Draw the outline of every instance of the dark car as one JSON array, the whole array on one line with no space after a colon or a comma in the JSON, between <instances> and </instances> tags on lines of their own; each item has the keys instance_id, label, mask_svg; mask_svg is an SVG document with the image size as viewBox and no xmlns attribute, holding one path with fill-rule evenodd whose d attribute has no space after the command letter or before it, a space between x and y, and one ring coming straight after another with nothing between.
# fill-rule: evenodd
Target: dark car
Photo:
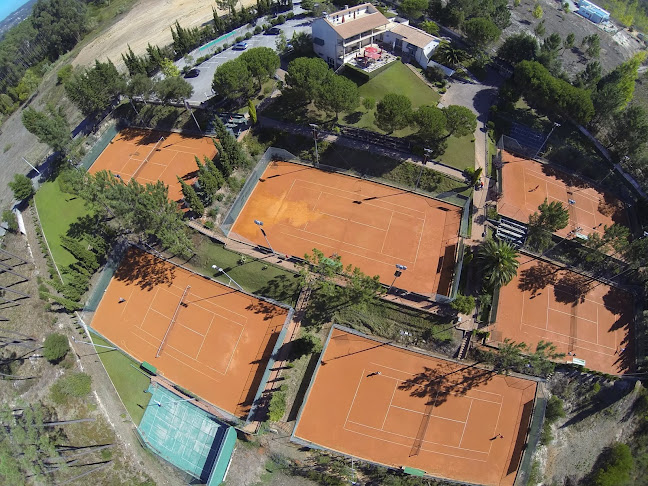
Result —
<instances>
[{"instance_id":1,"label":"dark car","mask_svg":"<svg viewBox=\"0 0 648 486\"><path fill-rule=\"evenodd\" d=\"M277 27L272 27L266 31L266 34L271 35L278 35L281 33L281 29Z\"/></svg>"},{"instance_id":2,"label":"dark car","mask_svg":"<svg viewBox=\"0 0 648 486\"><path fill-rule=\"evenodd\" d=\"M187 72L184 76L186 78L194 78L200 75L200 70L195 68Z\"/></svg>"}]
</instances>

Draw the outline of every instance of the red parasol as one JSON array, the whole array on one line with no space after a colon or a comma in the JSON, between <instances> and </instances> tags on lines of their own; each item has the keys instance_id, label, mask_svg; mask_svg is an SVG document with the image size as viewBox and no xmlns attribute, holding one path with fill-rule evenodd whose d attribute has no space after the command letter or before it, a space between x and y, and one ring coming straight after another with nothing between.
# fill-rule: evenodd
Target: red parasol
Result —
<instances>
[{"instance_id":1,"label":"red parasol","mask_svg":"<svg viewBox=\"0 0 648 486\"><path fill-rule=\"evenodd\" d=\"M378 52L378 48L373 46L371 46L366 48L365 49L365 53L376 53Z\"/></svg>"}]
</instances>

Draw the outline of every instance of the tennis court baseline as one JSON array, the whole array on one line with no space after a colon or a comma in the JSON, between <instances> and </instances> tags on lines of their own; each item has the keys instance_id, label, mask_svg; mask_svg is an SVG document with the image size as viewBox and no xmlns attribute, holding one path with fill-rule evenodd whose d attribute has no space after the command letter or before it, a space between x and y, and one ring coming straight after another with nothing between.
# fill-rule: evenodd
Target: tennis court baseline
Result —
<instances>
[{"instance_id":1,"label":"tennis court baseline","mask_svg":"<svg viewBox=\"0 0 648 486\"><path fill-rule=\"evenodd\" d=\"M126 183L132 178L142 184L160 181L169 186L169 199L178 202L182 199L181 186L176 177L184 179L188 184L192 184L197 175L196 156L202 163L205 156L213 159L217 153L213 140L208 137L193 136L176 133L132 128L128 128L121 131L106 148L90 168L89 172L93 174L102 170L107 170L118 176Z\"/></svg>"},{"instance_id":2,"label":"tennis court baseline","mask_svg":"<svg viewBox=\"0 0 648 486\"><path fill-rule=\"evenodd\" d=\"M287 162L270 162L233 225L230 237L264 247L271 245L275 251L301 258L316 247L329 257L335 254L340 255L344 264L353 264L369 275L379 275L382 283L388 285L395 279L396 263L408 267L395 282L395 287L430 297L434 294L449 295L455 261L461 215L461 208L399 189L352 177ZM263 222L264 234L254 220Z\"/></svg>"},{"instance_id":3,"label":"tennis court baseline","mask_svg":"<svg viewBox=\"0 0 648 486\"><path fill-rule=\"evenodd\" d=\"M407 467L421 470L431 476L479 484L498 485L512 485L516 476L535 398L536 382L515 377L494 374L490 371L428 356L394 346L339 326L334 326L302 407L293 435L293 440L307 445L318 446L391 467Z\"/></svg>"},{"instance_id":4,"label":"tennis court baseline","mask_svg":"<svg viewBox=\"0 0 648 486\"><path fill-rule=\"evenodd\" d=\"M546 199L550 203L554 201L562 202L563 206L569 210L569 225L555 233L562 237L566 237L570 231L580 228L578 232L585 235L595 232L603 234L604 226L610 226L615 223L628 226L629 222L623 203L613 196L593 187L584 181L547 165L502 151L502 174L503 194L498 203L498 213L524 223L528 222L529 216L538 210L538 206Z\"/></svg>"},{"instance_id":5,"label":"tennis court baseline","mask_svg":"<svg viewBox=\"0 0 648 486\"><path fill-rule=\"evenodd\" d=\"M506 338L519 342L525 342L534 350L537 343L542 340L551 342L557 347L557 351L565 353L565 362L575 362L604 373L619 374L631 372L634 366L633 307L632 297L623 291L575 273L544 262L530 261L521 265L515 279L500 290L499 309L491 337L499 342Z\"/></svg>"},{"instance_id":6,"label":"tennis court baseline","mask_svg":"<svg viewBox=\"0 0 648 486\"><path fill-rule=\"evenodd\" d=\"M289 309L274 305L215 282L171 264L139 250L129 249L109 285L91 323L95 330L139 361L145 361L156 367L163 376L232 415L241 418L247 417L280 332L286 323Z\"/></svg>"}]
</instances>

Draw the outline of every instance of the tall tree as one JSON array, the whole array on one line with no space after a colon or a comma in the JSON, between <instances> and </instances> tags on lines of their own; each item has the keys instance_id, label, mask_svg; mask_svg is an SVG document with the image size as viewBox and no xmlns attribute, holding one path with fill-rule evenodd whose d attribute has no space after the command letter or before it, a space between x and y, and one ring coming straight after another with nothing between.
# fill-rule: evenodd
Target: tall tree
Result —
<instances>
[{"instance_id":1,"label":"tall tree","mask_svg":"<svg viewBox=\"0 0 648 486\"><path fill-rule=\"evenodd\" d=\"M519 265L518 258L518 254L514 247L507 242L488 238L482 244L479 249L477 258L484 276L485 282L490 288L498 288L507 285L517 274L517 270Z\"/></svg>"},{"instance_id":2,"label":"tall tree","mask_svg":"<svg viewBox=\"0 0 648 486\"><path fill-rule=\"evenodd\" d=\"M514 65L523 60L535 60L538 54L539 49L538 42L535 37L527 33L524 32L512 35L506 38L497 51L497 56L513 65Z\"/></svg>"},{"instance_id":3,"label":"tall tree","mask_svg":"<svg viewBox=\"0 0 648 486\"><path fill-rule=\"evenodd\" d=\"M611 119L609 128L606 138L607 142L606 147L614 152L618 159L625 157L636 158L645 150L648 145L648 110L641 105L632 104L619 114Z\"/></svg>"},{"instance_id":4,"label":"tall tree","mask_svg":"<svg viewBox=\"0 0 648 486\"><path fill-rule=\"evenodd\" d=\"M23 112L22 117L23 124L28 131L36 136L40 142L44 143L51 147L55 152L65 152L71 141L70 128L62 108L55 109L51 104L46 111L41 112L37 111L31 107L26 108Z\"/></svg>"},{"instance_id":5,"label":"tall tree","mask_svg":"<svg viewBox=\"0 0 648 486\"><path fill-rule=\"evenodd\" d=\"M181 178L177 177L178 180L181 185L181 189L183 196L185 202L192 212L196 214L198 217L202 217L205 210L204 206L202 202L196 193L193 187L188 184Z\"/></svg>"},{"instance_id":6,"label":"tall tree","mask_svg":"<svg viewBox=\"0 0 648 486\"><path fill-rule=\"evenodd\" d=\"M214 92L222 95L226 98L232 100L237 100L241 98L247 98L252 94L254 87L254 81L246 63L239 59L235 59L226 62L218 67L214 74L212 85Z\"/></svg>"},{"instance_id":7,"label":"tall tree","mask_svg":"<svg viewBox=\"0 0 648 486\"><path fill-rule=\"evenodd\" d=\"M239 56L239 59L246 64L251 76L256 79L258 90L261 90L263 83L273 75L279 67L280 63L279 57L274 50L267 47L259 47L247 50Z\"/></svg>"},{"instance_id":8,"label":"tall tree","mask_svg":"<svg viewBox=\"0 0 648 486\"><path fill-rule=\"evenodd\" d=\"M501 31L494 22L487 18L481 17L475 17L464 22L463 29L467 38L470 43L479 49L483 49L499 39Z\"/></svg>"},{"instance_id":9,"label":"tall tree","mask_svg":"<svg viewBox=\"0 0 648 486\"><path fill-rule=\"evenodd\" d=\"M349 111L356 107L359 103L358 87L355 83L346 77L334 74L328 77L325 83L323 83L317 96L316 101L318 108L334 112L337 120L341 111Z\"/></svg>"},{"instance_id":10,"label":"tall tree","mask_svg":"<svg viewBox=\"0 0 648 486\"><path fill-rule=\"evenodd\" d=\"M93 68L84 71L72 76L69 81L65 84L65 89L68 96L85 115L89 115L100 112L109 107L126 88L126 83L123 77L117 70L113 63L109 60L104 63L97 60Z\"/></svg>"},{"instance_id":11,"label":"tall tree","mask_svg":"<svg viewBox=\"0 0 648 486\"><path fill-rule=\"evenodd\" d=\"M194 91L193 86L184 79L180 77L168 77L155 83L154 90L161 99L166 101L175 100L177 101L184 100L191 97Z\"/></svg>"},{"instance_id":12,"label":"tall tree","mask_svg":"<svg viewBox=\"0 0 648 486\"><path fill-rule=\"evenodd\" d=\"M377 105L375 115L375 122L377 127L388 133L393 133L394 130L401 129L409 125L412 119L412 105L410 99L403 95L392 93L387 93Z\"/></svg>"},{"instance_id":13,"label":"tall tree","mask_svg":"<svg viewBox=\"0 0 648 486\"><path fill-rule=\"evenodd\" d=\"M38 38L46 44L50 60L54 61L61 55L74 47L85 32L87 11L85 4L77 0L40 0L34 6L32 13L32 23L38 34Z\"/></svg>"},{"instance_id":14,"label":"tall tree","mask_svg":"<svg viewBox=\"0 0 648 486\"><path fill-rule=\"evenodd\" d=\"M461 49L453 47L451 43L443 40L434 53L434 59L444 65L454 69L470 58L467 52Z\"/></svg>"},{"instance_id":15,"label":"tall tree","mask_svg":"<svg viewBox=\"0 0 648 486\"><path fill-rule=\"evenodd\" d=\"M289 63L286 74L286 87L283 92L297 102L305 104L312 102L320 91L321 87L333 73L325 61L320 58L312 58L302 57L293 60Z\"/></svg>"},{"instance_id":16,"label":"tall tree","mask_svg":"<svg viewBox=\"0 0 648 486\"><path fill-rule=\"evenodd\" d=\"M626 107L633 97L639 67L646 57L646 52L641 52L634 55L632 58L618 66L599 81L594 98L594 102L598 119L602 119L613 115Z\"/></svg>"},{"instance_id":17,"label":"tall tree","mask_svg":"<svg viewBox=\"0 0 648 486\"><path fill-rule=\"evenodd\" d=\"M428 8L429 4L429 0L403 0L400 4L400 8L405 14L407 16L413 19L418 19Z\"/></svg>"},{"instance_id":18,"label":"tall tree","mask_svg":"<svg viewBox=\"0 0 648 486\"><path fill-rule=\"evenodd\" d=\"M563 207L562 202L558 201L554 201L548 203L546 197L544 201L538 208L540 210L529 216L527 244L538 251L542 252L548 248L551 244L553 233L566 227L569 221L569 213L567 209Z\"/></svg>"},{"instance_id":19,"label":"tall tree","mask_svg":"<svg viewBox=\"0 0 648 486\"><path fill-rule=\"evenodd\" d=\"M414 114L412 118L418 127L419 129L418 135L424 140L427 145L433 144L444 136L446 129L446 116L442 110L435 106L422 105Z\"/></svg>"},{"instance_id":20,"label":"tall tree","mask_svg":"<svg viewBox=\"0 0 648 486\"><path fill-rule=\"evenodd\" d=\"M448 131L448 136L462 137L475 132L477 125L477 116L469 109L463 106L457 105L451 105L442 109L446 119L446 128Z\"/></svg>"}]
</instances>

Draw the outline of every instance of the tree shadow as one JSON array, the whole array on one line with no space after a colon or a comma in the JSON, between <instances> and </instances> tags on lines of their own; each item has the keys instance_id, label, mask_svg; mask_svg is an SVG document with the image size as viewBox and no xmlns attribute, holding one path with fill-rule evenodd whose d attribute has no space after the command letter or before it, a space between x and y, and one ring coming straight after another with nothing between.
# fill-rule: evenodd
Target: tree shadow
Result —
<instances>
[{"instance_id":1,"label":"tree shadow","mask_svg":"<svg viewBox=\"0 0 648 486\"><path fill-rule=\"evenodd\" d=\"M534 297L537 292L556 282L556 266L542 262L539 263L531 267L524 269L520 274L520 281L517 287L523 291L530 291Z\"/></svg>"},{"instance_id":2,"label":"tree shadow","mask_svg":"<svg viewBox=\"0 0 648 486\"><path fill-rule=\"evenodd\" d=\"M584 180L578 177L574 176L556 168L546 164L542 164L542 170L545 175L549 177L553 177L562 182L569 187L574 188L588 188L592 186Z\"/></svg>"},{"instance_id":3,"label":"tree shadow","mask_svg":"<svg viewBox=\"0 0 648 486\"><path fill-rule=\"evenodd\" d=\"M175 266L169 264L163 260L140 250L130 249L125 256L114 276L118 280L123 281L129 284L135 284L144 290L150 290L159 285L170 285L175 277Z\"/></svg>"},{"instance_id":4,"label":"tree shadow","mask_svg":"<svg viewBox=\"0 0 648 486\"><path fill-rule=\"evenodd\" d=\"M572 272L566 272L554 283L554 295L557 302L575 305L584 302L587 294L591 289L595 281L588 277Z\"/></svg>"},{"instance_id":5,"label":"tree shadow","mask_svg":"<svg viewBox=\"0 0 648 486\"><path fill-rule=\"evenodd\" d=\"M271 320L281 315L285 315L287 312L285 308L266 302L262 300L254 300L251 304L246 307L246 310L259 314L263 315L263 321Z\"/></svg>"},{"instance_id":6,"label":"tree shadow","mask_svg":"<svg viewBox=\"0 0 648 486\"><path fill-rule=\"evenodd\" d=\"M89 235L96 234L102 222L102 218L97 214L87 214L79 217L75 222L71 223L67 232L67 235L75 239L82 239L84 236Z\"/></svg>"},{"instance_id":7,"label":"tree shadow","mask_svg":"<svg viewBox=\"0 0 648 486\"><path fill-rule=\"evenodd\" d=\"M616 321L610 326L609 331L610 332L622 329L629 331L634 320L633 304L631 296L625 292L614 287L610 287L607 292L602 298L605 308L616 316Z\"/></svg>"},{"instance_id":8,"label":"tree shadow","mask_svg":"<svg viewBox=\"0 0 648 486\"><path fill-rule=\"evenodd\" d=\"M269 280L264 286L256 291L257 294L282 302L290 304L294 304L299 294L299 286L300 280L299 275L278 275Z\"/></svg>"},{"instance_id":9,"label":"tree shadow","mask_svg":"<svg viewBox=\"0 0 648 486\"><path fill-rule=\"evenodd\" d=\"M611 218L615 223L627 225L628 221L625 212L625 208L622 202L610 194L606 192L603 194L603 198L599 199L598 210L601 214Z\"/></svg>"},{"instance_id":10,"label":"tree shadow","mask_svg":"<svg viewBox=\"0 0 648 486\"><path fill-rule=\"evenodd\" d=\"M464 396L472 388L488 383L496 373L491 370L479 368L475 365L464 366L450 362L442 362L436 368L424 367L424 371L403 382L398 386L398 390L409 391L411 396L419 398L426 398L426 405L438 406L446 401L450 395Z\"/></svg>"},{"instance_id":11,"label":"tree shadow","mask_svg":"<svg viewBox=\"0 0 648 486\"><path fill-rule=\"evenodd\" d=\"M359 122L364 114L363 112L359 111L355 111L355 112L345 115L343 119L345 123L350 124L348 125L353 125Z\"/></svg>"},{"instance_id":12,"label":"tree shadow","mask_svg":"<svg viewBox=\"0 0 648 486\"><path fill-rule=\"evenodd\" d=\"M583 421L594 414L603 410L611 406L620 400L632 391L633 387L629 383L622 380L614 381L612 385L606 388L604 393L599 393L589 399L581 400L582 405L576 414L564 423L560 428L565 428Z\"/></svg>"}]
</instances>

